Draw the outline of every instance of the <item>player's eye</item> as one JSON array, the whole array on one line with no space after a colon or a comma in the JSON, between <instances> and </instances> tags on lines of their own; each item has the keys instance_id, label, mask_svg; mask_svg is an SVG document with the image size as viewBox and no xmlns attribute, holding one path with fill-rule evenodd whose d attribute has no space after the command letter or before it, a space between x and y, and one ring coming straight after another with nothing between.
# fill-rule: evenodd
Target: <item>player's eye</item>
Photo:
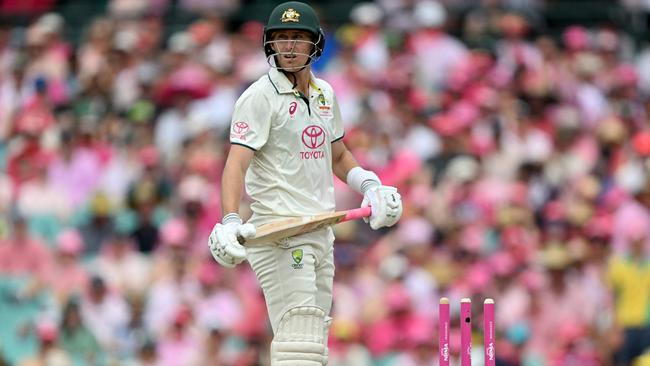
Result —
<instances>
[{"instance_id":1,"label":"player's eye","mask_svg":"<svg viewBox=\"0 0 650 366\"><path fill-rule=\"evenodd\" d=\"M286 40L290 37L289 36L286 32L277 32L279 33L274 33L272 39L275 40Z\"/></svg>"}]
</instances>

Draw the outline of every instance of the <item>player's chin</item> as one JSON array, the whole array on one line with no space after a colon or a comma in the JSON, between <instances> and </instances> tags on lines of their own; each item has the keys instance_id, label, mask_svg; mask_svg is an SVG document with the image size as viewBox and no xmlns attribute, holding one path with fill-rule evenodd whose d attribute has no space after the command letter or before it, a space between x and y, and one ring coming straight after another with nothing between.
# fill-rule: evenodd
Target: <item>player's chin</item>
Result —
<instances>
[{"instance_id":1,"label":"player's chin","mask_svg":"<svg viewBox=\"0 0 650 366\"><path fill-rule=\"evenodd\" d=\"M289 61L287 60L282 60L284 61L280 63L281 68L287 71L297 71L303 68L306 64L306 60L297 58L294 58Z\"/></svg>"}]
</instances>

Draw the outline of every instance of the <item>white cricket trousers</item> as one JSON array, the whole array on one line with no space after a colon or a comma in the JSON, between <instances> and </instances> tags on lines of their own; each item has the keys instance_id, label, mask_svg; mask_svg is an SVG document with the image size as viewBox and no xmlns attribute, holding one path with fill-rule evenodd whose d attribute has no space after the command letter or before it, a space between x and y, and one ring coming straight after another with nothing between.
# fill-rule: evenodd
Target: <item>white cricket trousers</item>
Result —
<instances>
[{"instance_id":1,"label":"white cricket trousers","mask_svg":"<svg viewBox=\"0 0 650 366\"><path fill-rule=\"evenodd\" d=\"M275 335L279 323L284 313L293 308L301 306L315 306L322 309L328 318L332 304L333 279L335 270L333 252L334 237L330 228L318 232L295 237L285 241L286 245L279 245L257 246L247 248L247 259L256 275L264 294L270 321Z\"/></svg>"}]
</instances>

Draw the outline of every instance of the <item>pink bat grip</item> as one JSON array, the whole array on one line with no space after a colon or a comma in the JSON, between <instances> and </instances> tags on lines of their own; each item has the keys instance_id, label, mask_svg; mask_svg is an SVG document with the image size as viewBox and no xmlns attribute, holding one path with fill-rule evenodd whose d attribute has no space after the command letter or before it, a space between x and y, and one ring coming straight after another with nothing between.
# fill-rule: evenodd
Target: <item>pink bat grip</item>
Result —
<instances>
[{"instance_id":1,"label":"pink bat grip","mask_svg":"<svg viewBox=\"0 0 650 366\"><path fill-rule=\"evenodd\" d=\"M361 218L368 217L371 215L371 207L364 207L362 208L352 209L347 211L345 217L340 221L342 222L359 219Z\"/></svg>"}]
</instances>

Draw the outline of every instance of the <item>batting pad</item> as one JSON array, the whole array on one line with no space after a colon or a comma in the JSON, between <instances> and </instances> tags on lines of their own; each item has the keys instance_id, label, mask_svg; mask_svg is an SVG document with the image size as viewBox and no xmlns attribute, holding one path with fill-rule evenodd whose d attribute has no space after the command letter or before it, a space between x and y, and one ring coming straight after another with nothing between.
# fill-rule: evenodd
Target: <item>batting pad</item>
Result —
<instances>
[{"instance_id":1,"label":"batting pad","mask_svg":"<svg viewBox=\"0 0 650 366\"><path fill-rule=\"evenodd\" d=\"M324 319L323 336L323 340L324 350L323 354L324 358L324 364L322 365L327 365L328 361L328 343L329 331L334 318L327 316Z\"/></svg>"},{"instance_id":2,"label":"batting pad","mask_svg":"<svg viewBox=\"0 0 650 366\"><path fill-rule=\"evenodd\" d=\"M291 309L285 313L279 323L278 328L271 346L271 366L321 366L327 364L327 358L325 355L325 347L323 337L325 329L325 314L323 310L317 307L309 306L302 306Z\"/></svg>"}]
</instances>

